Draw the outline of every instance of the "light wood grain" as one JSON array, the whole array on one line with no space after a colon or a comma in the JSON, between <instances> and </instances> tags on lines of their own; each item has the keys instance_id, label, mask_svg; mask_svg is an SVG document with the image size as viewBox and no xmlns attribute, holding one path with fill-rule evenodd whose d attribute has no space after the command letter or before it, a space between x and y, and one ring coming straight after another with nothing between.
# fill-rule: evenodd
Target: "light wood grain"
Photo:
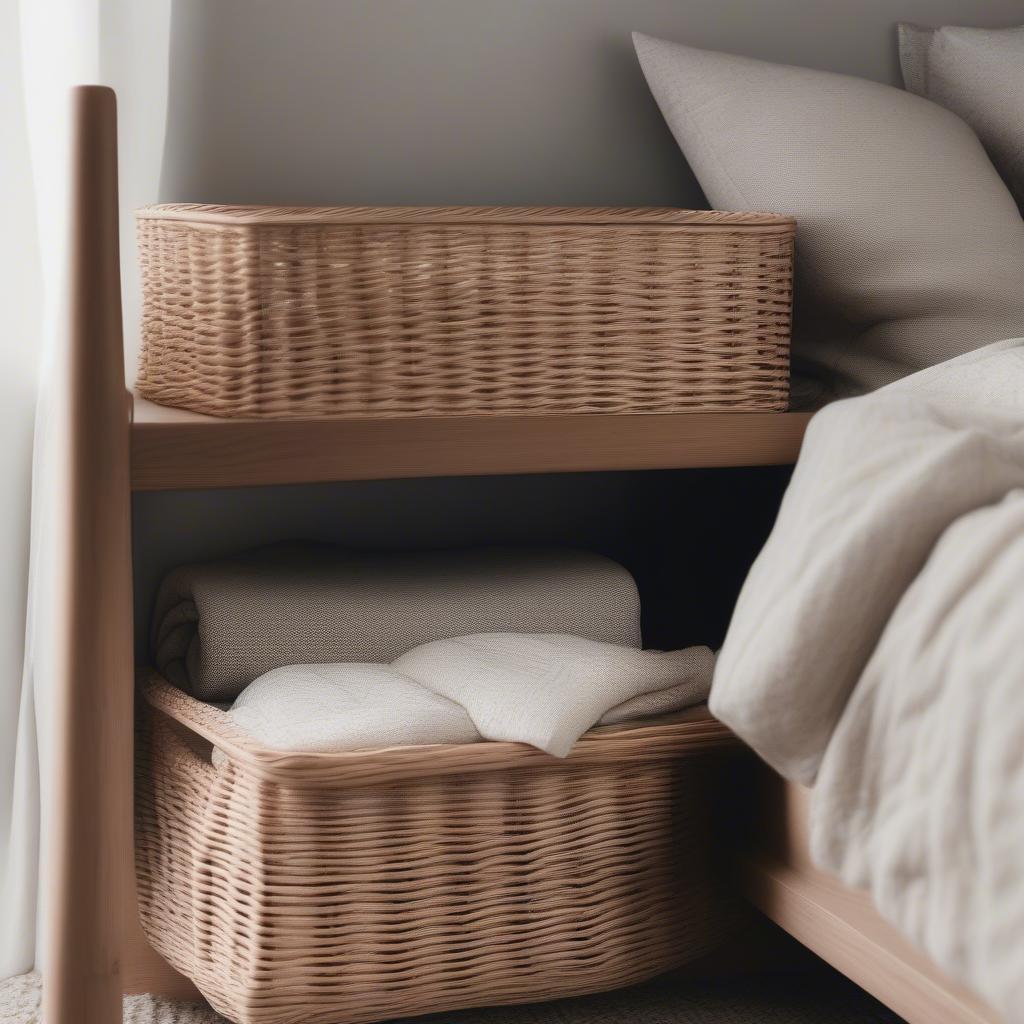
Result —
<instances>
[{"instance_id":1,"label":"light wood grain","mask_svg":"<svg viewBox=\"0 0 1024 1024\"><path fill-rule=\"evenodd\" d=\"M853 890L811 864L808 852L807 817L809 790L784 782L772 773L762 788L759 814L763 816L765 843L745 864L744 881L747 895L760 910L798 940L912 1024L998 1024L1003 1018L962 986L949 979L927 956L917 950L880 916L866 893Z\"/></svg>"},{"instance_id":2,"label":"light wood grain","mask_svg":"<svg viewBox=\"0 0 1024 1024\"><path fill-rule=\"evenodd\" d=\"M158 991L181 998L195 997L195 989L148 947L139 922L135 889L132 810L133 709L132 599L129 456L131 403L125 393L119 277L116 132L116 102L109 88L83 87L74 91L73 190L69 246L70 270L63 357L58 362L54 449L61 464L60 533L51 539L61 574L59 617L54 639L58 652L55 792L51 855L46 883L51 909L43 1016L48 1024L110 1024L121 1021L121 992Z\"/></svg>"},{"instance_id":3,"label":"light wood grain","mask_svg":"<svg viewBox=\"0 0 1024 1024\"><path fill-rule=\"evenodd\" d=\"M62 568L60 613L54 637L57 648L55 752L57 761L51 855L45 882L51 914L43 1014L47 1024L112 1024L121 1020L123 920L127 912L125 880L131 870L132 682L132 628L128 405L124 397L118 245L115 98L109 89L85 86L74 91L73 187L69 288L60 377L60 435L53 440L63 459L62 520L54 542Z\"/></svg>"},{"instance_id":4,"label":"light wood grain","mask_svg":"<svg viewBox=\"0 0 1024 1024\"><path fill-rule=\"evenodd\" d=\"M387 478L769 465L794 463L810 415L802 413L700 413L669 415L611 415L363 420L224 420L166 408L136 397L132 439L132 482L135 490L181 489Z\"/></svg>"},{"instance_id":5,"label":"light wood grain","mask_svg":"<svg viewBox=\"0 0 1024 1024\"><path fill-rule=\"evenodd\" d=\"M123 938L123 989L125 994L149 994L168 999L190 1002L200 1001L202 997L193 982L170 966L165 959L153 949L145 935L139 916L134 874L133 870L131 880L129 912Z\"/></svg>"}]
</instances>

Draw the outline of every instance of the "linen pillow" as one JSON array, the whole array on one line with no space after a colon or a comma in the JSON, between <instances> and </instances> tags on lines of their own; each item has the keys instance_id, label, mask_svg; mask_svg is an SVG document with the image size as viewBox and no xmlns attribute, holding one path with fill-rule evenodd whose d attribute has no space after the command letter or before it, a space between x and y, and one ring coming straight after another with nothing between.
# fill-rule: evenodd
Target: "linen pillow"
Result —
<instances>
[{"instance_id":1,"label":"linen pillow","mask_svg":"<svg viewBox=\"0 0 1024 1024\"><path fill-rule=\"evenodd\" d=\"M1024 221L972 130L956 115L909 92L867 80L697 49L637 34L633 38L647 81L670 127L713 207L778 211L797 217L797 303L793 348L794 372L817 381L813 394L795 385L796 405L878 388L912 372L998 340L1024 335Z\"/></svg>"},{"instance_id":2,"label":"linen pillow","mask_svg":"<svg viewBox=\"0 0 1024 1024\"><path fill-rule=\"evenodd\" d=\"M900 24L899 29L900 57L904 82L908 89L957 113L974 129L1022 209L1024 202L1024 26L996 30L956 27L946 27L933 30L910 24Z\"/></svg>"}]
</instances>

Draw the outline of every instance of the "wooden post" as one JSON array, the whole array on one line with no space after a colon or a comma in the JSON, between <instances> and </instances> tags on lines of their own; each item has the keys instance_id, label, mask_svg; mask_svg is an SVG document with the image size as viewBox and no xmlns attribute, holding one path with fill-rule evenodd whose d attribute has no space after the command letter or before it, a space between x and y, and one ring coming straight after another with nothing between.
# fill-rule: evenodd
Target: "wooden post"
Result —
<instances>
[{"instance_id":1,"label":"wooden post","mask_svg":"<svg viewBox=\"0 0 1024 1024\"><path fill-rule=\"evenodd\" d=\"M54 539L64 556L60 615L54 636L58 654L55 745L58 761L46 894L50 911L43 1008L45 1024L114 1024L122 1019L122 934L131 842L131 754L133 733L129 411L124 376L118 230L116 106L112 90L89 85L73 92L72 197L68 256L70 260L62 386L65 466L61 537Z\"/></svg>"}]
</instances>

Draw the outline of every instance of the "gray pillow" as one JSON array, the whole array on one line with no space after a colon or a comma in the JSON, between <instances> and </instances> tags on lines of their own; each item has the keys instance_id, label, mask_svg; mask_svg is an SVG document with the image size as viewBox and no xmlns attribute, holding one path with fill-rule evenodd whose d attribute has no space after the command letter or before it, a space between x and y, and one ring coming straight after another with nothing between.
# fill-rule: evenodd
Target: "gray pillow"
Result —
<instances>
[{"instance_id":1,"label":"gray pillow","mask_svg":"<svg viewBox=\"0 0 1024 1024\"><path fill-rule=\"evenodd\" d=\"M1024 33L1024 27L991 30L959 27L932 29L902 23L899 27L900 59L906 88L956 112L974 129L1020 206L1024 208Z\"/></svg>"},{"instance_id":2,"label":"gray pillow","mask_svg":"<svg viewBox=\"0 0 1024 1024\"><path fill-rule=\"evenodd\" d=\"M1024 335L1024 224L1010 194L971 129L953 113L903 90L861 79L697 49L637 34L633 39L650 88L711 204L717 208L779 211L797 217L797 305L794 335L794 370L819 382L816 396L796 386L793 395L817 400L874 389L912 372L997 340Z\"/></svg>"}]
</instances>

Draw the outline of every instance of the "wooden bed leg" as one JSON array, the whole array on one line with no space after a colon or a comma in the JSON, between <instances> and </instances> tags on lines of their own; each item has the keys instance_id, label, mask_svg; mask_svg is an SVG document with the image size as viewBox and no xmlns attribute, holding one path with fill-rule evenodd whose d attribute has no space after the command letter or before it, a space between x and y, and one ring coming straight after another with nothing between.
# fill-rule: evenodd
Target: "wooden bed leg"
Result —
<instances>
[{"instance_id":1,"label":"wooden bed leg","mask_svg":"<svg viewBox=\"0 0 1024 1024\"><path fill-rule=\"evenodd\" d=\"M133 687L129 449L129 404L125 390L120 293L117 185L116 106L112 90L89 85L73 90L74 125L66 349L61 355L62 419L67 436L58 438L64 461L61 536L52 539L62 557L61 604L57 633L59 676L56 682L56 780L47 886L50 908L43 1002L45 1024L114 1024L122 1020L122 940L126 875L131 865L131 759L133 732Z\"/></svg>"}]
</instances>

